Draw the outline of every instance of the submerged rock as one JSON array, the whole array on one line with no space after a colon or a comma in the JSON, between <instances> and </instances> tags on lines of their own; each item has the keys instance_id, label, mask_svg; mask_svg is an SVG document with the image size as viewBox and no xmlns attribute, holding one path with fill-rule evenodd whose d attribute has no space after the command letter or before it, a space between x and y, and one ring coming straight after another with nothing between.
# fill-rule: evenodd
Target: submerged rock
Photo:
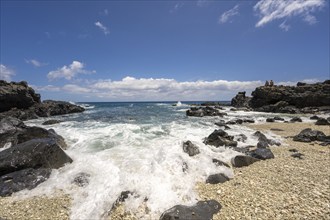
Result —
<instances>
[{"instance_id":1,"label":"submerged rock","mask_svg":"<svg viewBox=\"0 0 330 220\"><path fill-rule=\"evenodd\" d=\"M52 119L54 120L48 120L42 123L42 125L50 125L60 123L63 121Z\"/></svg>"},{"instance_id":2,"label":"submerged rock","mask_svg":"<svg viewBox=\"0 0 330 220\"><path fill-rule=\"evenodd\" d=\"M183 143L183 151L189 155L190 156L194 156L200 153L200 152L197 146L192 143L191 141L187 141Z\"/></svg>"},{"instance_id":3,"label":"submerged rock","mask_svg":"<svg viewBox=\"0 0 330 220\"><path fill-rule=\"evenodd\" d=\"M216 166L225 166L229 168L230 168L230 165L220 160L213 158L212 161Z\"/></svg>"},{"instance_id":4,"label":"submerged rock","mask_svg":"<svg viewBox=\"0 0 330 220\"><path fill-rule=\"evenodd\" d=\"M177 205L168 210L167 210L161 215L160 220L208 220L213 218L213 215L220 211L221 207L220 203L214 200L210 200L206 201L200 201L195 205L191 206Z\"/></svg>"},{"instance_id":5,"label":"submerged rock","mask_svg":"<svg viewBox=\"0 0 330 220\"><path fill-rule=\"evenodd\" d=\"M302 122L302 119L298 117L294 117L289 121L294 123L295 122Z\"/></svg>"},{"instance_id":6,"label":"submerged rock","mask_svg":"<svg viewBox=\"0 0 330 220\"><path fill-rule=\"evenodd\" d=\"M88 185L89 184L90 174L82 172L80 173L78 173L75 178L74 177L73 183L80 187L84 187Z\"/></svg>"}]
</instances>

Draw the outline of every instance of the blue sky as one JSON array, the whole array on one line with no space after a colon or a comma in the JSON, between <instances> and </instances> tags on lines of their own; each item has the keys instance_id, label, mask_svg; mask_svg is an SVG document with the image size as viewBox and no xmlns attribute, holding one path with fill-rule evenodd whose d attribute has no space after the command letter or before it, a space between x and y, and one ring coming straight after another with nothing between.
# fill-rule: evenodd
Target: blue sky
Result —
<instances>
[{"instance_id":1,"label":"blue sky","mask_svg":"<svg viewBox=\"0 0 330 220\"><path fill-rule=\"evenodd\" d=\"M299 81L322 81L329 78L329 2L325 0L305 0L213 1L198 0L194 1L35 1L1 1L1 25L0 78L9 81L27 81L41 94L43 99L55 99L77 101L128 101L203 100L229 100L239 91L249 91L271 79L280 84L293 84Z\"/></svg>"}]
</instances>

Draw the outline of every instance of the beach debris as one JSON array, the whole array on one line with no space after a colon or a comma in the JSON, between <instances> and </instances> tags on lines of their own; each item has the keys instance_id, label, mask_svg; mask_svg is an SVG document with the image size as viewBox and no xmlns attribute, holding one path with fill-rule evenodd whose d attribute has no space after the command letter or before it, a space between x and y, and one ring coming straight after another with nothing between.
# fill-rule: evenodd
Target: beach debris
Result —
<instances>
[{"instance_id":1,"label":"beach debris","mask_svg":"<svg viewBox=\"0 0 330 220\"><path fill-rule=\"evenodd\" d=\"M189 141L184 142L183 145L183 151L186 153L190 156L194 156L200 153L200 152L197 146L192 143L192 142L188 140Z\"/></svg>"},{"instance_id":2,"label":"beach debris","mask_svg":"<svg viewBox=\"0 0 330 220\"><path fill-rule=\"evenodd\" d=\"M213 219L213 215L219 212L222 207L220 203L214 200L209 200L205 201L200 201L196 204L192 206L178 205L175 206L167 210L161 215L160 220L173 220L171 219L180 220L187 220L187 219L191 220L212 219Z\"/></svg>"},{"instance_id":3,"label":"beach debris","mask_svg":"<svg viewBox=\"0 0 330 220\"><path fill-rule=\"evenodd\" d=\"M218 174L213 174L207 177L209 178L206 179L206 183L213 184L223 183L230 180L227 176L222 173L216 173Z\"/></svg>"}]
</instances>

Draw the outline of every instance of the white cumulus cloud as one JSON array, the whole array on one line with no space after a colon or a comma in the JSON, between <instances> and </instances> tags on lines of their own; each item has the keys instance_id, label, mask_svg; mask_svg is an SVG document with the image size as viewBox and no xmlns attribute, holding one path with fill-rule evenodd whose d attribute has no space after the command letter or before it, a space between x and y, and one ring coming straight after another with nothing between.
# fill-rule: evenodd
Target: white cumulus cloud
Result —
<instances>
[{"instance_id":1,"label":"white cumulus cloud","mask_svg":"<svg viewBox=\"0 0 330 220\"><path fill-rule=\"evenodd\" d=\"M2 64L0 64L0 80L11 81L11 77L16 74L15 73L12 69L11 69Z\"/></svg>"},{"instance_id":2,"label":"white cumulus cloud","mask_svg":"<svg viewBox=\"0 0 330 220\"><path fill-rule=\"evenodd\" d=\"M224 24L222 23L231 22L230 18L231 19L234 15L235 16L239 14L238 9L239 9L239 5L235 5L233 8L225 12L221 15L219 19L219 23Z\"/></svg>"},{"instance_id":3,"label":"white cumulus cloud","mask_svg":"<svg viewBox=\"0 0 330 220\"><path fill-rule=\"evenodd\" d=\"M94 23L95 25L96 26L100 28L103 32L105 35L111 34L110 33L110 32L108 28L101 23L101 22L98 21Z\"/></svg>"},{"instance_id":4,"label":"white cumulus cloud","mask_svg":"<svg viewBox=\"0 0 330 220\"><path fill-rule=\"evenodd\" d=\"M77 74L86 74L95 73L95 71L89 71L84 69L84 64L78 61L74 61L68 66L63 66L63 67L53 71L50 71L47 75L48 79L51 80L62 78L69 80L73 79Z\"/></svg>"},{"instance_id":5,"label":"white cumulus cloud","mask_svg":"<svg viewBox=\"0 0 330 220\"><path fill-rule=\"evenodd\" d=\"M260 20L256 23L255 27L261 27L275 20L281 19L285 19L294 16L302 16L307 23L312 24L316 23L316 18L310 14L313 12L324 7L325 5L325 0L260 0L254 7L254 9L260 18Z\"/></svg>"}]
</instances>

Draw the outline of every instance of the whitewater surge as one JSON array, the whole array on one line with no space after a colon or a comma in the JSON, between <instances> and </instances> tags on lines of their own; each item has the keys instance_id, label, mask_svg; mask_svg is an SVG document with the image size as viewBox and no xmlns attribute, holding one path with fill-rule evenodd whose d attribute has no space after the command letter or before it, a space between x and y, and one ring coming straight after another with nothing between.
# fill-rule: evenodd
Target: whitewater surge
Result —
<instances>
[{"instance_id":1,"label":"whitewater surge","mask_svg":"<svg viewBox=\"0 0 330 220\"><path fill-rule=\"evenodd\" d=\"M199 199L194 189L196 182L204 182L209 175L217 173L223 173L233 178L232 170L223 166L216 166L212 161L213 157L226 162L239 153L223 147L217 148L205 145L202 140L216 129L220 129L213 123L221 119L230 120L238 116L254 119L261 122L268 114L263 114L251 112L232 112L225 108L228 115L223 118L212 117L196 118L186 117L184 112L188 107L187 105L175 106L164 103L94 103L85 105L89 107L84 113L65 116L53 117L65 121L61 123L42 127L51 128L64 137L69 147L66 153L73 159L73 163L53 171L50 178L36 188L30 191L25 190L15 194L20 197L52 193L56 190L61 190L71 195L74 200L71 215L71 219L97 219L110 209L122 191L130 191L134 193L125 203L127 209L135 213L144 201L153 218L158 218L163 211L177 204L193 204ZM239 142L238 147L257 144L257 138L252 136L254 130L238 125L232 125L230 130L225 130L231 135L245 134L248 138L245 143ZM182 151L183 142L189 140L199 147L200 154L192 157ZM73 184L73 179L82 173L89 174L89 184L84 187L79 187ZM38 119L27 122L27 124L40 126L45 119ZM273 135L273 139L279 138Z\"/></svg>"}]
</instances>

